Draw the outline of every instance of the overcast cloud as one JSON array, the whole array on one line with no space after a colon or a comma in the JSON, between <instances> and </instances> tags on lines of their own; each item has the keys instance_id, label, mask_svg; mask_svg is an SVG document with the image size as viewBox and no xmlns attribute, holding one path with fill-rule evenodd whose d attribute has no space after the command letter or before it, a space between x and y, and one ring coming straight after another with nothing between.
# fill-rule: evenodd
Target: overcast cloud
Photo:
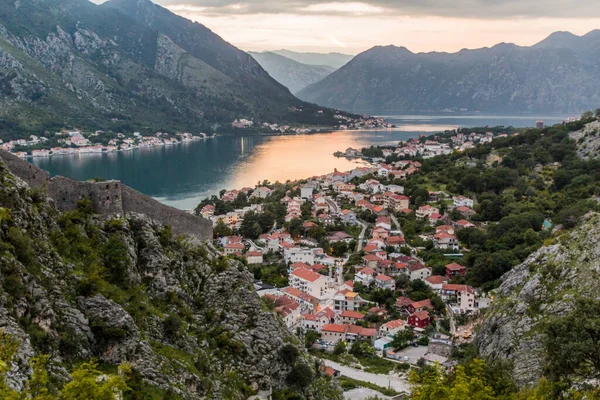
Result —
<instances>
[{"instance_id":1,"label":"overcast cloud","mask_svg":"<svg viewBox=\"0 0 600 400\"><path fill-rule=\"evenodd\" d=\"M534 18L546 17L561 18L579 18L600 17L600 0L594 0L430 0L369 0L365 1L347 0L321 1L315 0L159 0L158 3L167 6L173 6L186 7L212 14L287 14L310 15L327 13L329 15L363 15L367 16L378 15L465 17L487 19L525 17Z\"/></svg>"}]
</instances>

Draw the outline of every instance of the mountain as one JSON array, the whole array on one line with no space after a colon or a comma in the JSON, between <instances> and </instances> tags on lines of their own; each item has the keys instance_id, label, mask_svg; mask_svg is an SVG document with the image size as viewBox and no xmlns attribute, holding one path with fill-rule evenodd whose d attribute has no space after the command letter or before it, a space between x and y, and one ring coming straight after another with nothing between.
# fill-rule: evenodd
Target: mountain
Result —
<instances>
[{"instance_id":1,"label":"mountain","mask_svg":"<svg viewBox=\"0 0 600 400\"><path fill-rule=\"evenodd\" d=\"M284 49L271 51L275 53L304 64L323 66L329 66L335 69L339 69L353 58L355 56L335 52L325 53L297 52Z\"/></svg>"},{"instance_id":2,"label":"mountain","mask_svg":"<svg viewBox=\"0 0 600 400\"><path fill-rule=\"evenodd\" d=\"M598 326L593 324L598 318L598 312L589 310L581 316L581 301L585 307L598 307L600 300L597 289L600 282L597 272L600 268L600 249L597 244L600 239L600 217L598 213L590 212L582 218L581 225L569 232L563 233L557 240L533 253L522 263L504 275L493 306L486 314L477 342L481 355L492 360L509 360L513 371L513 375L520 386L535 384L543 375L552 380L555 374L563 373L569 377L572 385L579 387L583 381L593 382L599 371L600 364L588 362L588 352L597 351ZM580 370L574 367L576 361L586 366ZM566 331L561 332L556 328L566 324ZM594 339L585 343L589 335L596 335ZM573 320L582 322L583 328Z\"/></svg>"},{"instance_id":3,"label":"mountain","mask_svg":"<svg viewBox=\"0 0 600 400\"><path fill-rule=\"evenodd\" d=\"M220 256L211 244L200 243L199 237L178 236L168 227L140 212L96 214L104 204L86 196L90 185L95 185L98 192L111 190L115 182L72 182L69 191L56 191L53 199L46 195L41 170L0 150L0 365L1 398L39 398L41 388L50 390L44 399L59 399L53 394L69 383L71 371L83 362L98 360L103 374L115 374L117 365L128 363L132 370L123 376L131 390L123 397L110 394L91 396L93 383L101 372L89 374L86 395L59 397L84 399L101 398L150 399L245 399L257 394L266 399L272 393L274 398L318 398L340 400L342 395L317 372L305 351L296 347L297 340L259 298L253 286L253 275L239 262ZM66 210L56 206L64 203L63 195L81 199ZM139 207L150 200L141 195L132 206ZM8 391L20 391L22 396L7 395Z\"/></svg>"},{"instance_id":4,"label":"mountain","mask_svg":"<svg viewBox=\"0 0 600 400\"><path fill-rule=\"evenodd\" d=\"M531 47L522 47L511 44L502 43L493 47L474 50L462 50L456 53L413 53L403 47L388 46L384 47L378 46L360 54L343 67L323 80L304 89L297 95L302 99L323 105L357 112L388 113L419 111L463 110L489 112L577 112L595 108L600 102L600 82L597 78L600 73L600 31L593 31L581 37L566 33L555 33L545 40Z\"/></svg>"},{"instance_id":5,"label":"mountain","mask_svg":"<svg viewBox=\"0 0 600 400\"><path fill-rule=\"evenodd\" d=\"M108 2L100 6L84 0L0 0L0 117L2 130L35 133L71 126L90 129L121 130L195 130L208 129L215 124L228 125L234 119L243 117L266 121L278 121L326 125L333 122L332 111L317 112L320 108L300 101L274 79L249 55L229 44L205 27L180 17L146 0L128 0Z\"/></svg>"},{"instance_id":6,"label":"mountain","mask_svg":"<svg viewBox=\"0 0 600 400\"><path fill-rule=\"evenodd\" d=\"M319 81L336 70L332 66L324 66L303 64L278 54L271 52L248 52L274 79L289 89L292 93L296 93L309 85Z\"/></svg>"}]
</instances>

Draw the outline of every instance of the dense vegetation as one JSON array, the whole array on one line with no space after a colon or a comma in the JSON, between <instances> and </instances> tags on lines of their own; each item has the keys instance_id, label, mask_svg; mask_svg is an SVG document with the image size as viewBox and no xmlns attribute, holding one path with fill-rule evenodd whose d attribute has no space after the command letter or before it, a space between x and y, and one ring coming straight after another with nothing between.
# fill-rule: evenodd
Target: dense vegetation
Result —
<instances>
[{"instance_id":1,"label":"dense vegetation","mask_svg":"<svg viewBox=\"0 0 600 400\"><path fill-rule=\"evenodd\" d=\"M415 205L423 204L428 196L428 190L441 190L449 194L467 196L477 200L472 221L481 226L458 231L458 238L469 250L461 262L468 267L467 282L475 286L493 287L499 277L542 245L551 235L550 230L542 228L545 218L555 226L573 227L585 212L598 208L598 204L590 199L600 193L600 161L595 159L584 161L577 157L576 144L569 137L569 132L580 129L595 118L587 113L581 121L539 129L528 129L518 135L495 139L492 143L481 145L461 153L422 160L422 172L409 177L404 183L406 191ZM402 225L408 238L418 242L417 234L430 228L422 221L418 221L412 216L400 216ZM422 254L426 261L441 268L443 264L451 261L431 249ZM440 209L447 208L447 203L442 201Z\"/></svg>"}]
</instances>

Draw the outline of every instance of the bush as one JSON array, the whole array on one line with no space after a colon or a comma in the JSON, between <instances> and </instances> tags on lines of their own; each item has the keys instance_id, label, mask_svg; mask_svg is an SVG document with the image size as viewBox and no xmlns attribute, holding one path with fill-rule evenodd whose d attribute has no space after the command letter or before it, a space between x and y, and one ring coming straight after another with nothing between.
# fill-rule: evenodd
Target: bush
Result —
<instances>
[{"instance_id":1,"label":"bush","mask_svg":"<svg viewBox=\"0 0 600 400\"><path fill-rule=\"evenodd\" d=\"M287 344L282 347L280 351L280 355L283 361L289 365L293 365L297 360L300 354L298 350L294 345L290 344Z\"/></svg>"},{"instance_id":2,"label":"bush","mask_svg":"<svg viewBox=\"0 0 600 400\"><path fill-rule=\"evenodd\" d=\"M169 315L163 322L163 327L165 336L170 339L178 338L179 332L181 328L181 321L177 316L173 315Z\"/></svg>"},{"instance_id":3,"label":"bush","mask_svg":"<svg viewBox=\"0 0 600 400\"><path fill-rule=\"evenodd\" d=\"M292 386L299 388L304 388L308 386L312 382L314 375L313 370L307 365L303 363L296 363L288 375L286 381Z\"/></svg>"}]
</instances>

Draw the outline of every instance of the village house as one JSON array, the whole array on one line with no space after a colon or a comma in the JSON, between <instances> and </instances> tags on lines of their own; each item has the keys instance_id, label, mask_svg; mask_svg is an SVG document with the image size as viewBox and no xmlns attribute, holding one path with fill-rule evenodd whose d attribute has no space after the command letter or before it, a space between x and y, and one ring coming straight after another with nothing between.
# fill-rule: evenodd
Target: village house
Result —
<instances>
[{"instance_id":1,"label":"village house","mask_svg":"<svg viewBox=\"0 0 600 400\"><path fill-rule=\"evenodd\" d=\"M447 279L451 279L456 276L465 276L467 271L465 267L459 264L455 263L450 263L452 264L447 264L445 267L445 272Z\"/></svg>"},{"instance_id":2,"label":"village house","mask_svg":"<svg viewBox=\"0 0 600 400\"><path fill-rule=\"evenodd\" d=\"M399 319L395 320L392 320L380 326L379 331L379 337L392 336L402 330L406 328L406 321Z\"/></svg>"},{"instance_id":3,"label":"village house","mask_svg":"<svg viewBox=\"0 0 600 400\"><path fill-rule=\"evenodd\" d=\"M420 263L413 263L408 265L408 274L410 281L413 281L419 279L423 280L428 277L431 276L432 272L431 268L427 267Z\"/></svg>"},{"instance_id":4,"label":"village house","mask_svg":"<svg viewBox=\"0 0 600 400\"><path fill-rule=\"evenodd\" d=\"M215 206L210 204L208 204L202 208L200 212L201 214L204 218L208 218L214 215L215 210Z\"/></svg>"},{"instance_id":5,"label":"village house","mask_svg":"<svg viewBox=\"0 0 600 400\"><path fill-rule=\"evenodd\" d=\"M457 196L453 198L453 205L454 207L458 207L465 206L463 207L473 208L474 203L473 200L463 196Z\"/></svg>"},{"instance_id":6,"label":"village house","mask_svg":"<svg viewBox=\"0 0 600 400\"><path fill-rule=\"evenodd\" d=\"M322 340L330 343L335 344L339 341L345 341L346 337L347 325L339 324L327 324L322 327L321 332L321 336Z\"/></svg>"},{"instance_id":7,"label":"village house","mask_svg":"<svg viewBox=\"0 0 600 400\"><path fill-rule=\"evenodd\" d=\"M272 192L272 190L266 187L259 187L255 189L251 196L251 197L264 199L265 198Z\"/></svg>"},{"instance_id":8,"label":"village house","mask_svg":"<svg viewBox=\"0 0 600 400\"><path fill-rule=\"evenodd\" d=\"M350 243L353 239L353 237L343 231L340 231L336 232L330 232L327 237L327 239L330 243L341 242Z\"/></svg>"},{"instance_id":9,"label":"village house","mask_svg":"<svg viewBox=\"0 0 600 400\"><path fill-rule=\"evenodd\" d=\"M367 267L357 271L354 278L354 282L361 282L363 285L368 286L372 283L375 275L375 270L369 267ZM377 256L373 255L372 256L377 258Z\"/></svg>"},{"instance_id":10,"label":"village house","mask_svg":"<svg viewBox=\"0 0 600 400\"><path fill-rule=\"evenodd\" d=\"M374 254L368 254L362 257L363 265L373 270L377 268L377 265L380 259L379 257Z\"/></svg>"},{"instance_id":11,"label":"village house","mask_svg":"<svg viewBox=\"0 0 600 400\"><path fill-rule=\"evenodd\" d=\"M291 263L302 262L311 265L315 263L315 249L304 247L299 247L291 245L290 243L285 242L281 245L284 249L283 253L285 262Z\"/></svg>"},{"instance_id":12,"label":"village house","mask_svg":"<svg viewBox=\"0 0 600 400\"><path fill-rule=\"evenodd\" d=\"M400 312L405 311L407 306L413 302L414 301L409 298L404 296L400 296L396 299L395 308Z\"/></svg>"},{"instance_id":13,"label":"village house","mask_svg":"<svg viewBox=\"0 0 600 400\"><path fill-rule=\"evenodd\" d=\"M246 260L249 265L260 264L264 263L263 262L263 253L259 251L250 251L246 253Z\"/></svg>"},{"instance_id":14,"label":"village house","mask_svg":"<svg viewBox=\"0 0 600 400\"><path fill-rule=\"evenodd\" d=\"M301 269L303 268L294 270L290 273L289 278L290 286L319 299L325 296L328 290L329 282L329 278L325 276L307 269Z\"/></svg>"},{"instance_id":15,"label":"village house","mask_svg":"<svg viewBox=\"0 0 600 400\"><path fill-rule=\"evenodd\" d=\"M467 220L462 219L455 222L454 223L455 225L458 229L473 228L476 226L474 224Z\"/></svg>"},{"instance_id":16,"label":"village house","mask_svg":"<svg viewBox=\"0 0 600 400\"><path fill-rule=\"evenodd\" d=\"M356 214L351 210L342 210L340 214L340 218L342 223L353 225L359 224L358 223L358 222Z\"/></svg>"},{"instance_id":17,"label":"village house","mask_svg":"<svg viewBox=\"0 0 600 400\"><path fill-rule=\"evenodd\" d=\"M349 310L345 310L340 314L339 319L342 323L354 324L365 319L365 315L358 311Z\"/></svg>"},{"instance_id":18,"label":"village house","mask_svg":"<svg viewBox=\"0 0 600 400\"><path fill-rule=\"evenodd\" d=\"M427 310L433 310L434 308L432 304L430 299L420 300L422 301L413 302L411 303L406 306L406 310L411 314L422 311Z\"/></svg>"},{"instance_id":19,"label":"village house","mask_svg":"<svg viewBox=\"0 0 600 400\"><path fill-rule=\"evenodd\" d=\"M394 279L388 276L383 274L378 274L380 275L375 276L374 281L376 287L383 289L395 290L395 283Z\"/></svg>"},{"instance_id":20,"label":"village house","mask_svg":"<svg viewBox=\"0 0 600 400\"><path fill-rule=\"evenodd\" d=\"M470 218L477 213L472 209L468 207L464 206L461 206L454 209L460 213L460 214L466 218Z\"/></svg>"},{"instance_id":21,"label":"village house","mask_svg":"<svg viewBox=\"0 0 600 400\"><path fill-rule=\"evenodd\" d=\"M413 314L409 316L408 320L408 324L416 328L420 328L423 329L427 327L430 323L430 316L428 312L426 311L422 311Z\"/></svg>"},{"instance_id":22,"label":"village house","mask_svg":"<svg viewBox=\"0 0 600 400\"><path fill-rule=\"evenodd\" d=\"M277 297L269 295L264 296L273 300L274 304L274 308L273 310L281 316L285 324L288 328L292 329L298 325L300 321L300 304L296 301L285 296L281 296Z\"/></svg>"},{"instance_id":23,"label":"village house","mask_svg":"<svg viewBox=\"0 0 600 400\"><path fill-rule=\"evenodd\" d=\"M434 235L433 239L434 247L438 249L441 249L457 251L461 248L457 239L454 235L447 234L442 232L443 233L438 233Z\"/></svg>"},{"instance_id":24,"label":"village house","mask_svg":"<svg viewBox=\"0 0 600 400\"><path fill-rule=\"evenodd\" d=\"M425 205L421 206L417 209L416 214L417 218L424 219L422 218L427 218L432 214L439 214L439 209L435 207L433 207L429 205Z\"/></svg>"},{"instance_id":25,"label":"village house","mask_svg":"<svg viewBox=\"0 0 600 400\"><path fill-rule=\"evenodd\" d=\"M356 311L361 307L367 303L364 299L362 299L358 293L352 291L347 289L342 290L337 292L332 298L335 312L339 312L347 310Z\"/></svg>"},{"instance_id":26,"label":"village house","mask_svg":"<svg viewBox=\"0 0 600 400\"><path fill-rule=\"evenodd\" d=\"M392 227L391 224L391 219L385 216L381 216L376 219L376 223L375 227L378 228L382 228L388 231L390 231Z\"/></svg>"},{"instance_id":27,"label":"village house","mask_svg":"<svg viewBox=\"0 0 600 400\"><path fill-rule=\"evenodd\" d=\"M323 326L327 324L331 324L335 323L336 315L334 311L328 307L316 313L303 314L301 317L301 325L304 330L313 330L319 332L321 332Z\"/></svg>"},{"instance_id":28,"label":"village house","mask_svg":"<svg viewBox=\"0 0 600 400\"><path fill-rule=\"evenodd\" d=\"M377 335L377 330L372 328L365 328L361 326L353 325L348 325L348 328L346 332L345 340L350 343L353 343L358 340L363 340L367 342L372 345Z\"/></svg>"},{"instance_id":29,"label":"village house","mask_svg":"<svg viewBox=\"0 0 600 400\"><path fill-rule=\"evenodd\" d=\"M437 275L433 275L424 279L425 284L435 291L441 290L443 284L447 282L448 278L445 276Z\"/></svg>"},{"instance_id":30,"label":"village house","mask_svg":"<svg viewBox=\"0 0 600 400\"><path fill-rule=\"evenodd\" d=\"M245 248L244 244L240 243L230 243L224 246L224 254L227 255L232 255L238 253L242 253L246 249Z\"/></svg>"},{"instance_id":31,"label":"village house","mask_svg":"<svg viewBox=\"0 0 600 400\"><path fill-rule=\"evenodd\" d=\"M302 310L310 311L315 310L319 306L320 300L317 298L296 288L292 287L287 287L281 290L283 295L298 302L301 306Z\"/></svg>"}]
</instances>

